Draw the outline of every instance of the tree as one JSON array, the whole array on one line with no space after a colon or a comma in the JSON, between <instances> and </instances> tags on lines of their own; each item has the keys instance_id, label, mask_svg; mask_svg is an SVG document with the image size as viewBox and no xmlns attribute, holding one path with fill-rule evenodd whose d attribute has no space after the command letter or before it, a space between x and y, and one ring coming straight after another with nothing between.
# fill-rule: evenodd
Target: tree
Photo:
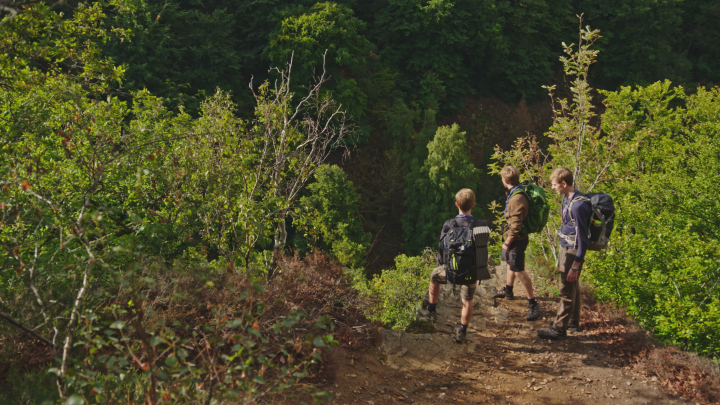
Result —
<instances>
[{"instance_id":1,"label":"tree","mask_svg":"<svg viewBox=\"0 0 720 405\"><path fill-rule=\"evenodd\" d=\"M606 89L616 89L622 85L640 84L644 85L667 78L679 82L690 80L691 66L686 58L685 46L677 43L681 36L681 28L685 16L683 12L684 1L680 0L584 1L577 2L576 13L584 13L587 23L602 30L604 38L597 40L596 49L601 52L594 75L595 80Z\"/></svg>"},{"instance_id":2,"label":"tree","mask_svg":"<svg viewBox=\"0 0 720 405\"><path fill-rule=\"evenodd\" d=\"M237 22L234 15L226 9L216 8L210 11L183 8L177 1L133 0L128 2L130 9L113 11L104 23L110 26L123 27L131 33L122 41L109 41L103 47L104 52L125 66L124 88L133 91L148 89L153 95L166 97L173 106L185 105L188 110L196 114L205 93L212 95L217 87L227 91L241 92L248 80L241 75L242 64L240 55L241 42L234 32Z\"/></svg>"},{"instance_id":3,"label":"tree","mask_svg":"<svg viewBox=\"0 0 720 405\"><path fill-rule=\"evenodd\" d=\"M457 215L457 209L454 204L454 196L461 188L469 188L475 191L479 170L472 164L466 145L465 132L461 132L457 124L438 128L434 138L427 146L427 157L421 167L411 167L407 177L407 187L405 191L406 209L402 219L403 229L407 244L406 249L412 254L420 252L427 246L433 246L433 241L437 241L443 222Z\"/></svg>"},{"instance_id":4,"label":"tree","mask_svg":"<svg viewBox=\"0 0 720 405\"><path fill-rule=\"evenodd\" d=\"M334 165L321 165L314 174L315 182L307 186L310 195L300 198L301 213L300 217L306 217L305 221L299 218L295 222L301 230L311 235L320 246L331 252L340 263L349 267L361 267L366 256L369 243L369 234L364 233L360 222L357 204L359 196L341 168Z\"/></svg>"},{"instance_id":5,"label":"tree","mask_svg":"<svg viewBox=\"0 0 720 405\"><path fill-rule=\"evenodd\" d=\"M272 263L267 277L271 278L278 259L283 254L287 239L286 221L288 213L294 208L300 193L317 168L335 150L345 147L344 141L352 132L352 126L346 125L346 114L336 102L326 93L321 92L322 85L328 80L324 71L303 97L296 101L291 90L292 58L286 70L275 69L280 77L271 88L269 82L265 82L254 93L257 103L255 118L251 132L259 154L255 164L256 173L267 173L267 179L263 186L268 199L277 199L277 211Z\"/></svg>"}]
</instances>

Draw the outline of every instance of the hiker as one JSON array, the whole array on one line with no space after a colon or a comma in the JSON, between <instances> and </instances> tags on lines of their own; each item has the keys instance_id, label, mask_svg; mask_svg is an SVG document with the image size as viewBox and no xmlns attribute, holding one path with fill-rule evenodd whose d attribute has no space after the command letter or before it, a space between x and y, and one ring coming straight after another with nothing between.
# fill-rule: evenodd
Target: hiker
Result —
<instances>
[{"instance_id":1,"label":"hiker","mask_svg":"<svg viewBox=\"0 0 720 405\"><path fill-rule=\"evenodd\" d=\"M516 276L525 289L528 300L528 310L527 321L533 321L538 319L540 312L539 305L535 298L531 279L525 270L525 252L529 242L529 237L521 232L525 220L528 215L530 204L528 199L519 180L520 174L519 170L513 166L505 166L500 173L504 187L508 190L504 215L506 223L503 235L505 239L502 248L501 260L506 262L506 286L493 297L514 299L513 288Z\"/></svg>"},{"instance_id":2,"label":"hiker","mask_svg":"<svg viewBox=\"0 0 720 405\"><path fill-rule=\"evenodd\" d=\"M592 214L592 206L580 191L573 186L573 174L568 168L560 167L553 171L550 178L552 187L558 194L563 196L560 233L560 245L557 270L561 272L561 285L560 292L561 300L557 315L549 328L537 331L537 335L544 339L562 339L566 337L566 331L576 332L579 328L580 308L580 301L579 280L586 251L590 243L588 227Z\"/></svg>"},{"instance_id":3,"label":"hiker","mask_svg":"<svg viewBox=\"0 0 720 405\"><path fill-rule=\"evenodd\" d=\"M419 315L433 321L437 320L437 304L441 284L453 283L453 293L455 289L455 285L459 285L462 302L461 324L454 327L453 332L456 342L460 343L464 341L468 326L472 317L473 298L477 287L477 269L475 265L475 258L474 249L467 249L468 252L472 250L472 262L464 273L459 270L455 273L452 269L451 263L456 257L449 258L446 236L453 234L461 234L463 230L469 230L470 237L472 237L472 229L476 227L487 227L487 221L473 218L471 211L475 204L475 196L472 190L466 188L459 191L455 197L455 204L459 211L458 215L453 219L446 221L443 226L441 234L437 260L439 265L432 271L429 287L428 307L418 311ZM452 276L448 278L448 266L453 272ZM465 266L454 266L459 268Z\"/></svg>"}]
</instances>

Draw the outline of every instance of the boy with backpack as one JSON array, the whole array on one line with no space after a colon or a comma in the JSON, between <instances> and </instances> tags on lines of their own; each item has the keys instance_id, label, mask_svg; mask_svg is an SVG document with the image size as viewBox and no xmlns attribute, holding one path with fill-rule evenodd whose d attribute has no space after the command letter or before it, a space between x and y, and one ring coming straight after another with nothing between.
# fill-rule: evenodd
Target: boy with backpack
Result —
<instances>
[{"instance_id":1,"label":"boy with backpack","mask_svg":"<svg viewBox=\"0 0 720 405\"><path fill-rule=\"evenodd\" d=\"M560 249L558 255L558 269L561 273L560 304L556 317L547 329L538 330L537 335L544 339L562 339L567 336L566 331L577 331L579 327L580 309L580 302L579 279L586 252L591 244L589 226L593 213L593 207L589 198L573 187L573 174L568 168L560 167L553 171L550 178L552 187L557 193L563 196L560 235Z\"/></svg>"},{"instance_id":2,"label":"boy with backpack","mask_svg":"<svg viewBox=\"0 0 720 405\"><path fill-rule=\"evenodd\" d=\"M502 249L502 255L501 260L507 262L506 286L493 297L514 299L513 288L515 277L519 278L525 289L528 299L528 310L527 321L533 321L538 319L540 312L539 305L535 299L531 277L525 271L525 251L529 243L528 235L522 232L523 225L529 213L530 202L523 186L519 181L520 173L518 169L513 166L505 166L500 173L504 187L508 190L504 214L506 225L503 234L505 239Z\"/></svg>"},{"instance_id":3,"label":"boy with backpack","mask_svg":"<svg viewBox=\"0 0 720 405\"><path fill-rule=\"evenodd\" d=\"M456 285L460 285L460 293L462 301L461 324L456 326L453 331L456 342L460 343L464 341L468 326L472 317L473 298L476 291L478 278L473 243L473 228L482 227L487 227L487 221L473 218L471 211L475 204L475 196L472 190L466 188L459 191L455 197L455 204L460 213L454 218L445 222L442 229L437 259L439 266L433 270L429 287L429 304L427 309L418 310L419 315L433 321L437 319L437 305L440 288L440 284L453 284L453 292Z\"/></svg>"}]
</instances>

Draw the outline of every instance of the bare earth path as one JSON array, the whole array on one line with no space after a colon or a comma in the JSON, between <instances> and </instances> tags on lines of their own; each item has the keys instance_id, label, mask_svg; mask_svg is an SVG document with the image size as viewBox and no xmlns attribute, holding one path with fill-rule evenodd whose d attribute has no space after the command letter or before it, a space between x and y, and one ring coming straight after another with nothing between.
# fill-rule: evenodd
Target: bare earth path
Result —
<instances>
[{"instance_id":1,"label":"bare earth path","mask_svg":"<svg viewBox=\"0 0 720 405\"><path fill-rule=\"evenodd\" d=\"M464 344L455 343L451 335L452 326L459 321L460 306L459 294L453 297L450 286L443 286L438 307L439 317L432 333L413 334L387 330L381 331L382 345L367 351L361 358L350 358L338 350L332 352L328 361L335 379L322 390L332 391L335 404L369 404L373 405L401 403L428 404L444 403L493 404L646 404L668 405L689 403L683 398L674 398L663 392L657 383L627 369L616 366L613 360L617 353L607 353L586 331L572 334L564 341L544 341L537 338L535 330L548 324L557 307L553 301L541 301L541 318L533 322L525 321L527 300L522 298L511 301L492 299L490 288L498 283L495 278L482 283L475 298L475 314ZM498 269L499 276L504 276L504 272Z\"/></svg>"}]
</instances>

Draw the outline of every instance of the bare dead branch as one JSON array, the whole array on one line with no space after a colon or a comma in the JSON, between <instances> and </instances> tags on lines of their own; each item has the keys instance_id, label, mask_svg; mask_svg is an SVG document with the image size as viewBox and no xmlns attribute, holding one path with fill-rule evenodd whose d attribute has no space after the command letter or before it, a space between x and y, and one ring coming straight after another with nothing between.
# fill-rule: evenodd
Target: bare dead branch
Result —
<instances>
[{"instance_id":1,"label":"bare dead branch","mask_svg":"<svg viewBox=\"0 0 720 405\"><path fill-rule=\"evenodd\" d=\"M0 312L0 318L4 319L9 323L18 328L31 335L45 344L50 347L54 349L54 344L49 340L41 335L37 332L25 326L21 323L13 318L9 315L4 313L5 312Z\"/></svg>"}]
</instances>

